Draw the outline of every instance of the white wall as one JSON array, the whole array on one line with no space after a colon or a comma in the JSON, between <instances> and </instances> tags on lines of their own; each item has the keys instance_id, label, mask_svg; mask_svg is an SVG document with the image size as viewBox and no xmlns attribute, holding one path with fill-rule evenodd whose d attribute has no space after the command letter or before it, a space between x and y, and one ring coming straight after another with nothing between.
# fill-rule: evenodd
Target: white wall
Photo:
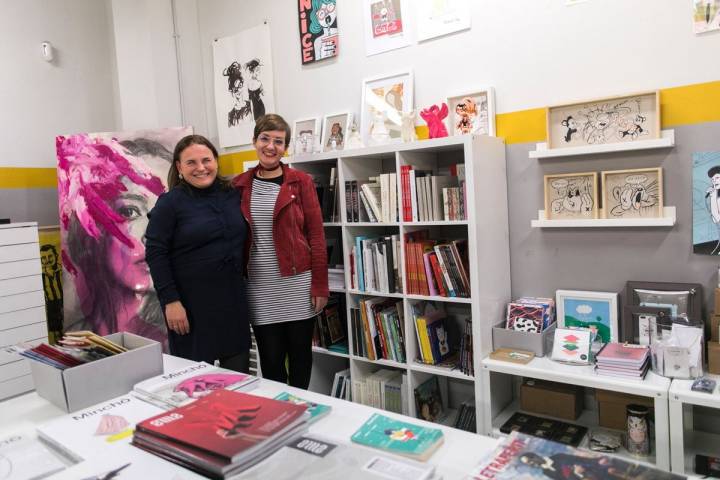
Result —
<instances>
[{"instance_id":1,"label":"white wall","mask_svg":"<svg viewBox=\"0 0 720 480\"><path fill-rule=\"evenodd\" d=\"M711 81L720 79L720 32L695 36L692 31L692 2L688 0L593 0L567 7L564 0L472 0L472 30L371 57L365 57L361 23L361 0L338 0L341 53L337 59L306 67L301 67L296 9L297 0L275 0L269 1L203 0L197 3L202 57L203 92L187 92L199 102L205 102L209 134L217 141L217 131L213 102L211 41L215 38L233 34L269 19L271 30L277 111L290 121L301 116L320 115L349 109L359 112L362 78L410 68L415 72L415 106L424 106L444 100L448 93L466 91L485 84L495 86L498 113L538 107L570 100Z\"/></svg>"},{"instance_id":2,"label":"white wall","mask_svg":"<svg viewBox=\"0 0 720 480\"><path fill-rule=\"evenodd\" d=\"M0 136L4 151L0 158L0 167L52 167L56 166L55 135L80 132L112 130L116 129L114 77L114 53L110 36L111 22L108 0L0 0L0 57L3 63L0 69ZM45 40L51 41L56 49L56 59L52 64L42 60L40 43Z\"/></svg>"}]
</instances>

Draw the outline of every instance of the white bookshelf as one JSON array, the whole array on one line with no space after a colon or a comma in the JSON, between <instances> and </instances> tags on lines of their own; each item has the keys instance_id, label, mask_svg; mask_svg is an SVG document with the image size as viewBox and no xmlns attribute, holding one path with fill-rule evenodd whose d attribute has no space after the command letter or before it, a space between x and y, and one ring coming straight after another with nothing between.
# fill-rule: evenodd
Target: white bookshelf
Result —
<instances>
[{"instance_id":1,"label":"white bookshelf","mask_svg":"<svg viewBox=\"0 0 720 480\"><path fill-rule=\"evenodd\" d=\"M499 427L515 412L519 409L516 383L522 378L532 378L580 386L588 389L605 390L647 397L653 400L655 414L654 448L651 457L643 458L642 461L656 463L658 467L670 470L670 427L668 413L668 392L672 381L649 371L643 380L610 376L596 375L593 366L572 365L555 362L546 356L535 358L525 365L485 358L481 363L481 383L486 389L483 396L485 400L483 414L489 429L483 433L496 436L500 434ZM587 402L587 394L585 409L576 421L568 420L563 421L583 425L590 429L598 427L597 409L594 401ZM627 452L617 454L633 459Z\"/></svg>"},{"instance_id":2,"label":"white bookshelf","mask_svg":"<svg viewBox=\"0 0 720 480\"><path fill-rule=\"evenodd\" d=\"M529 152L529 158L552 158L578 156L607 153L633 151L666 148L672 148L675 144L675 139L674 130L662 130L660 138L656 139L639 140L614 143L561 148L547 148L546 142L536 144L536 150Z\"/></svg>"},{"instance_id":3,"label":"white bookshelf","mask_svg":"<svg viewBox=\"0 0 720 480\"><path fill-rule=\"evenodd\" d=\"M490 353L492 324L510 299L510 277L505 149L504 142L494 137L468 135L301 156L289 158L289 163L295 168L312 173L322 166L336 166L338 174L338 210L341 214L342 248L345 271L346 312L351 376L364 376L382 368L394 369L405 374L408 381L407 408L410 415L415 416L414 388L433 375L448 387L443 389L446 412L445 422L451 422L462 401L472 400L476 404L477 432L484 432L480 360ZM399 235L402 244L400 266L405 264L404 233L428 228L432 238L467 238L470 272L470 298L460 298L361 291L351 288L348 256L356 235ZM467 375L458 370L447 367L421 364L414 360L420 356L410 305L420 301L441 301L449 313L458 312L473 319L474 364L475 376ZM458 163L464 163L467 189L466 210L467 220L455 221L404 222L402 214L400 166L411 165L415 169L434 170ZM384 297L402 300L404 310L404 333L406 363L387 360L370 360L353 351L352 328L350 320L350 308L357 305L359 300L371 297ZM381 173L397 173L398 186L398 221L382 223L362 222L348 222L346 216L345 182L349 180L366 180ZM342 360L336 353L315 347L315 362L325 359ZM401 277L403 293L405 289L404 271Z\"/></svg>"},{"instance_id":4,"label":"white bookshelf","mask_svg":"<svg viewBox=\"0 0 720 480\"><path fill-rule=\"evenodd\" d=\"M695 455L700 454L716 457L720 457L720 388L717 384L712 394L691 391L693 380L683 380L673 379L669 392L669 409L672 464L672 472L687 475L693 475ZM704 407L703 418L696 418L696 407ZM704 376L713 379L720 385L720 375L707 374Z\"/></svg>"}]
</instances>

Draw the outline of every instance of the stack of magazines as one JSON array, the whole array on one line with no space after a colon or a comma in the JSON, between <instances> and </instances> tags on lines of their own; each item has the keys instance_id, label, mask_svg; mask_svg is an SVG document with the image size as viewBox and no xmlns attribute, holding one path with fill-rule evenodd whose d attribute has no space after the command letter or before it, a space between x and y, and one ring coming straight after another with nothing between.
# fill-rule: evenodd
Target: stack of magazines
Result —
<instances>
[{"instance_id":1,"label":"stack of magazines","mask_svg":"<svg viewBox=\"0 0 720 480\"><path fill-rule=\"evenodd\" d=\"M263 460L289 441L302 435L307 431L308 417L305 406L227 390L217 390L192 403L157 415L137 424L132 444L155 455L211 478L226 478L242 471Z\"/></svg>"},{"instance_id":2,"label":"stack of magazines","mask_svg":"<svg viewBox=\"0 0 720 480\"><path fill-rule=\"evenodd\" d=\"M204 362L198 362L175 371L159 375L140 382L133 387L133 394L139 398L167 410L188 404L218 389L224 389L238 391L248 391L258 386L258 378L250 375L213 366Z\"/></svg>"},{"instance_id":3,"label":"stack of magazines","mask_svg":"<svg viewBox=\"0 0 720 480\"><path fill-rule=\"evenodd\" d=\"M78 331L76 332L69 332L59 341L60 345L51 345L44 343L35 346L24 344L9 347L5 350L9 353L15 353L35 361L46 364L58 369L63 370L121 353L126 352L126 348L113 342L90 331Z\"/></svg>"},{"instance_id":4,"label":"stack of magazines","mask_svg":"<svg viewBox=\"0 0 720 480\"><path fill-rule=\"evenodd\" d=\"M642 379L646 375L650 362L649 348L646 346L616 343L609 343L596 355L596 370L599 375L603 375L623 377L638 378Z\"/></svg>"}]
</instances>

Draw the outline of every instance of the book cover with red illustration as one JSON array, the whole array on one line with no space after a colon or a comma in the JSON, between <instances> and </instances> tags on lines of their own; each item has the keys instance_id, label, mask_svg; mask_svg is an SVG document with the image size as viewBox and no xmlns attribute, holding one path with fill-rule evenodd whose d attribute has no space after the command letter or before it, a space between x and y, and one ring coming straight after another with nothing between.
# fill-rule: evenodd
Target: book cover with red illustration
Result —
<instances>
[{"instance_id":1,"label":"book cover with red illustration","mask_svg":"<svg viewBox=\"0 0 720 480\"><path fill-rule=\"evenodd\" d=\"M639 366L644 363L649 354L649 348L645 346L624 344L620 343L608 343L597 355L597 362L611 364L623 364Z\"/></svg>"},{"instance_id":2,"label":"book cover with red illustration","mask_svg":"<svg viewBox=\"0 0 720 480\"><path fill-rule=\"evenodd\" d=\"M248 455L261 449L267 443L295 428L299 424L305 423L307 406L299 405L228 390L217 390L193 403L157 415L137 424L136 429L144 434L161 437L211 453L232 463L238 462Z\"/></svg>"}]
</instances>

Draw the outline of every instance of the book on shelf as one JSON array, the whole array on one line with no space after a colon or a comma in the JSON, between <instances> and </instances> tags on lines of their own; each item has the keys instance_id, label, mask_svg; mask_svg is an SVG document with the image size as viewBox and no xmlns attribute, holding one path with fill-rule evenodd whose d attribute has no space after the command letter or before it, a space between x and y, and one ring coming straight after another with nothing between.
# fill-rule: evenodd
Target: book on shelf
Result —
<instances>
[{"instance_id":1,"label":"book on shelf","mask_svg":"<svg viewBox=\"0 0 720 480\"><path fill-rule=\"evenodd\" d=\"M302 398L288 392L282 392L273 398L276 400L288 402L298 405L305 405L310 416L308 423L313 423L330 413L331 407L327 405L316 403Z\"/></svg>"},{"instance_id":2,"label":"book on shelf","mask_svg":"<svg viewBox=\"0 0 720 480\"><path fill-rule=\"evenodd\" d=\"M388 223L397 221L397 175L393 173L382 173L378 175L370 177L366 180L349 180L345 182L346 194L346 203L349 207L347 212L348 222L361 222Z\"/></svg>"},{"instance_id":3,"label":"book on shelf","mask_svg":"<svg viewBox=\"0 0 720 480\"><path fill-rule=\"evenodd\" d=\"M338 398L350 401L352 400L351 393L351 378L349 368L335 373L333 383L330 394L333 398Z\"/></svg>"},{"instance_id":4,"label":"book on shelf","mask_svg":"<svg viewBox=\"0 0 720 480\"><path fill-rule=\"evenodd\" d=\"M453 427L459 429L473 433L476 433L476 408L474 402L470 401L466 401L461 404L454 420Z\"/></svg>"},{"instance_id":5,"label":"book on shelf","mask_svg":"<svg viewBox=\"0 0 720 480\"><path fill-rule=\"evenodd\" d=\"M466 220L465 208L466 200L464 169L464 164L455 164L441 171L435 172L427 170L414 169L411 165L401 165L400 176L400 188L402 196L402 217L405 222L444 221Z\"/></svg>"},{"instance_id":6,"label":"book on shelf","mask_svg":"<svg viewBox=\"0 0 720 480\"><path fill-rule=\"evenodd\" d=\"M448 341L448 334L445 322L446 314L442 305L431 302L418 302L412 305L413 319L422 363L431 365L435 365L446 359L451 352Z\"/></svg>"},{"instance_id":7,"label":"book on shelf","mask_svg":"<svg viewBox=\"0 0 720 480\"><path fill-rule=\"evenodd\" d=\"M105 450L115 450L119 445L126 444L130 441L135 424L165 411L161 408L128 394L95 405L79 411L68 414L39 425L36 430L39 437L64 455L76 461L81 461L91 457Z\"/></svg>"},{"instance_id":8,"label":"book on shelf","mask_svg":"<svg viewBox=\"0 0 720 480\"><path fill-rule=\"evenodd\" d=\"M444 439L442 430L428 427L424 427L378 414L374 414L352 435L351 440L356 443L425 462L442 444Z\"/></svg>"},{"instance_id":9,"label":"book on shelf","mask_svg":"<svg viewBox=\"0 0 720 480\"><path fill-rule=\"evenodd\" d=\"M400 267L400 251L399 234L376 237L369 237L362 235L355 237L355 244L349 258L350 263L356 267L352 274L351 286L361 291L384 293L396 293L400 291L401 285L399 280L401 275Z\"/></svg>"},{"instance_id":10,"label":"book on shelf","mask_svg":"<svg viewBox=\"0 0 720 480\"><path fill-rule=\"evenodd\" d=\"M172 372L162 374L137 383L133 388L133 392L137 397L166 409L188 404L217 389L240 390L246 391L255 388L258 384L258 377L214 366L204 362L198 362Z\"/></svg>"},{"instance_id":11,"label":"book on shelf","mask_svg":"<svg viewBox=\"0 0 720 480\"><path fill-rule=\"evenodd\" d=\"M414 394L416 409L416 417L430 422L437 422L444 419L446 412L443 403L443 399L441 392L440 379L436 376L432 376L414 389ZM443 378L445 385L447 389L447 379Z\"/></svg>"},{"instance_id":12,"label":"book on shelf","mask_svg":"<svg viewBox=\"0 0 720 480\"><path fill-rule=\"evenodd\" d=\"M473 353L473 343L472 320L469 316L464 321L464 328L461 336L458 359L456 366L464 374L472 376L474 375Z\"/></svg>"},{"instance_id":13,"label":"book on shelf","mask_svg":"<svg viewBox=\"0 0 720 480\"><path fill-rule=\"evenodd\" d=\"M406 388L407 380L406 375L400 371L389 369L381 369L368 375L354 377L351 384L353 401L365 405L397 413L406 413L406 409L404 405L402 391Z\"/></svg>"},{"instance_id":14,"label":"book on shelf","mask_svg":"<svg viewBox=\"0 0 720 480\"><path fill-rule=\"evenodd\" d=\"M282 444L303 434L307 429L307 406L226 390L217 390L194 402L149 418L137 424L133 440L134 445L167 460L209 475L224 477L237 473L259 462L271 454Z\"/></svg>"},{"instance_id":15,"label":"book on shelf","mask_svg":"<svg viewBox=\"0 0 720 480\"><path fill-rule=\"evenodd\" d=\"M493 452L485 457L471 472L467 479L478 480L513 480L519 478L528 479L571 478L604 479L619 478L627 480L679 480L687 477L656 469L646 464L596 452L582 451L569 446L515 432L504 440Z\"/></svg>"},{"instance_id":16,"label":"book on shelf","mask_svg":"<svg viewBox=\"0 0 720 480\"><path fill-rule=\"evenodd\" d=\"M46 477L63 470L72 463L70 459L66 459L56 453L34 435L29 433L17 433L0 439L0 478L7 480L38 479Z\"/></svg>"},{"instance_id":17,"label":"book on shelf","mask_svg":"<svg viewBox=\"0 0 720 480\"><path fill-rule=\"evenodd\" d=\"M467 240L454 240L446 242L429 239L429 232L425 230L405 233L405 251L406 289L409 294L422 295L435 295L447 297L470 297L470 284L468 272Z\"/></svg>"},{"instance_id":18,"label":"book on shelf","mask_svg":"<svg viewBox=\"0 0 720 480\"><path fill-rule=\"evenodd\" d=\"M375 451L325 438L315 434L308 434L285 444L279 450L259 464L235 477L238 480L295 480L299 479L330 480L342 479L347 480L397 479L430 480L434 478L435 466L406 459L380 455Z\"/></svg>"},{"instance_id":19,"label":"book on shelf","mask_svg":"<svg viewBox=\"0 0 720 480\"><path fill-rule=\"evenodd\" d=\"M381 297L374 297L359 300L358 308L351 309L351 322L355 342L355 355L363 356L371 360L386 359L402 363L406 362L405 351L405 342L403 304L401 300Z\"/></svg>"},{"instance_id":20,"label":"book on shelf","mask_svg":"<svg viewBox=\"0 0 720 480\"><path fill-rule=\"evenodd\" d=\"M333 345L346 340L347 336L346 331L344 300L344 296L334 294L329 297L327 304L316 317L312 342L313 346L329 349Z\"/></svg>"}]
</instances>

